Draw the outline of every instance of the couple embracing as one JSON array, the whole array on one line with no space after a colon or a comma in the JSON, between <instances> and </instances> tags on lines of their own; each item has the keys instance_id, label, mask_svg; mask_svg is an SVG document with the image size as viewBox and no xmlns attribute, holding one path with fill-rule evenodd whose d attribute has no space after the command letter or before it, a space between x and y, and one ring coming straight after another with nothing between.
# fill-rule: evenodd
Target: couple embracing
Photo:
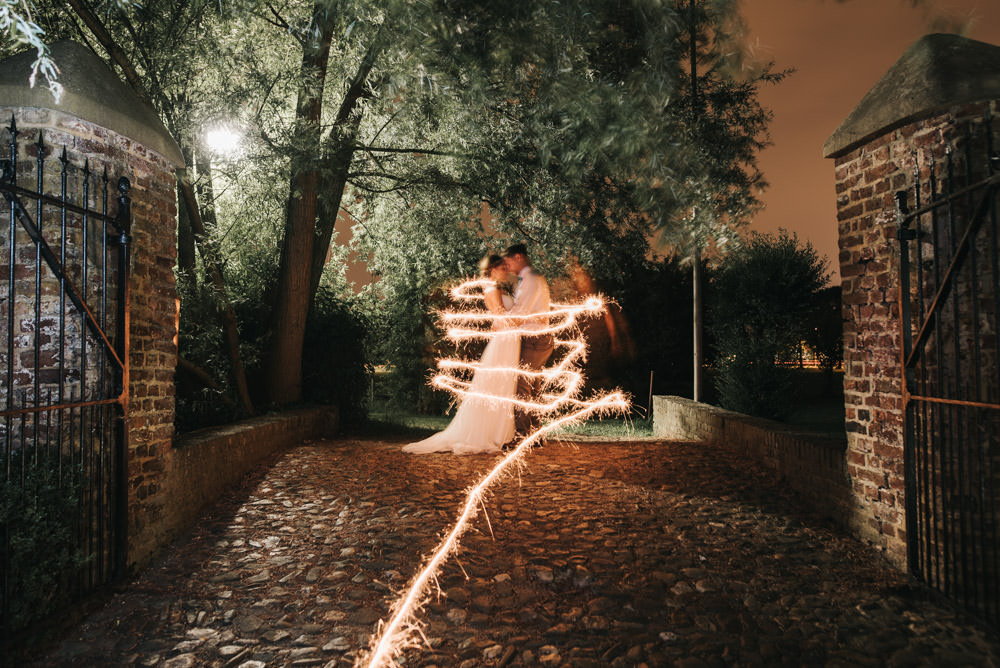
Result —
<instances>
[{"instance_id":1,"label":"couple embracing","mask_svg":"<svg viewBox=\"0 0 1000 668\"><path fill-rule=\"evenodd\" d=\"M517 398L527 401L535 397L539 383L516 371L517 367L540 370L554 351L553 335L546 333L533 335L501 330L487 344L472 382L471 393L463 400L448 427L424 440L404 447L405 452L417 454L444 452L459 454L496 453L517 437L524 438L533 427L532 416L509 402L490 399L480 395ZM493 255L485 257L480 266L481 274L493 282L484 291L486 306L493 314L514 316L515 329L542 332L550 325L546 314L551 306L547 281L532 267L525 244L514 244L506 250L503 257ZM511 274L517 275L518 283L513 299L501 291L498 285Z\"/></svg>"}]
</instances>

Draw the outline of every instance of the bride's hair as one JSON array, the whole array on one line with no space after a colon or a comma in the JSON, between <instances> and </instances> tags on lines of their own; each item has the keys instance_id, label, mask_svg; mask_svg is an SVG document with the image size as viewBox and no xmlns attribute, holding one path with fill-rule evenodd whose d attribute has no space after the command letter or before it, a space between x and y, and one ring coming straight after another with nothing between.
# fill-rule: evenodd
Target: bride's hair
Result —
<instances>
[{"instance_id":1,"label":"bride's hair","mask_svg":"<svg viewBox=\"0 0 1000 668\"><path fill-rule=\"evenodd\" d=\"M495 254L491 254L484 257L479 264L480 276L488 277L491 271L495 268L504 265L504 259L500 256Z\"/></svg>"}]
</instances>

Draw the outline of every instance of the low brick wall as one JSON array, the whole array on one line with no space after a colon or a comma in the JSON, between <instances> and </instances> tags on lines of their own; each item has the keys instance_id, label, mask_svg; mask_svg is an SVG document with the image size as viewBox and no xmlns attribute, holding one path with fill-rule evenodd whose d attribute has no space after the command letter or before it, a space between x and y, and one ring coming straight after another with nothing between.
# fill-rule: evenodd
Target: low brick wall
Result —
<instances>
[{"instance_id":1,"label":"low brick wall","mask_svg":"<svg viewBox=\"0 0 1000 668\"><path fill-rule=\"evenodd\" d=\"M156 477L159 483L153 494L141 501L137 516L131 518L130 527L128 565L132 568L145 566L160 549L195 524L204 511L214 503L225 490L238 483L251 471L281 450L299 443L306 439L334 435L339 424L339 415L335 407L316 407L257 417L235 424L199 430L178 437L172 446L161 458L162 469Z\"/></svg>"},{"instance_id":2,"label":"low brick wall","mask_svg":"<svg viewBox=\"0 0 1000 668\"><path fill-rule=\"evenodd\" d=\"M668 439L701 440L716 446L736 450L775 475L775 483L792 489L811 510L832 519L845 528L849 528L852 514L851 493L846 464L846 439L833 438L795 429L774 421L756 418L676 396L653 396L654 435Z\"/></svg>"}]
</instances>

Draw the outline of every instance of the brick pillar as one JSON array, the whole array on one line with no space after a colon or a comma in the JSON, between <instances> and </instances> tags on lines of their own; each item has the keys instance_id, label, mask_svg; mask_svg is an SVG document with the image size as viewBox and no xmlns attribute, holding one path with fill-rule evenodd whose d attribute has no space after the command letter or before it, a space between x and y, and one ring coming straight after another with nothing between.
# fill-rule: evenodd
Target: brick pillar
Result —
<instances>
[{"instance_id":1,"label":"brick pillar","mask_svg":"<svg viewBox=\"0 0 1000 668\"><path fill-rule=\"evenodd\" d=\"M899 249L894 192L912 189L917 179L926 191L932 161L940 166L947 147L954 144L969 120L981 118L992 100L1000 96L999 83L989 74L993 61L1000 62L1000 48L951 35L929 35L914 44L865 97L824 146L824 157L834 158L843 302L845 419L848 439L847 466L855 504L848 522L858 536L882 548L889 559L899 567L906 568L905 495L899 293Z\"/></svg>"},{"instance_id":2,"label":"brick pillar","mask_svg":"<svg viewBox=\"0 0 1000 668\"><path fill-rule=\"evenodd\" d=\"M101 173L106 168L115 182L120 175L131 181L132 237L130 271L129 331L130 335L127 468L129 555L130 565L150 552L147 527L162 513L162 475L164 458L171 446L174 432L174 373L177 361L178 303L173 270L176 263L176 216L175 169L184 165L181 152L152 109L141 103L87 47L63 40L50 46L65 92L58 104L46 89L27 87L28 66L35 56L30 52L12 57L0 65L0 116L0 122L14 115L21 131L22 155L31 155L40 128L48 146L66 146L71 164L82 166L86 160L93 172Z\"/></svg>"}]
</instances>

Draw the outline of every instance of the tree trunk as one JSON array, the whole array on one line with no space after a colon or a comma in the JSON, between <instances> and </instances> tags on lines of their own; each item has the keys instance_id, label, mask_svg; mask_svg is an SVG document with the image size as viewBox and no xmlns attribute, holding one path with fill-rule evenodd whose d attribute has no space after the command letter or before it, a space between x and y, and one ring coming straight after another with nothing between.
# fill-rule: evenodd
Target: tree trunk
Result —
<instances>
[{"instance_id":1,"label":"tree trunk","mask_svg":"<svg viewBox=\"0 0 1000 668\"><path fill-rule=\"evenodd\" d=\"M320 214L316 232L316 242L312 252L309 291L310 307L318 288L346 187L349 169L354 153L352 132L351 137L343 141L342 147L335 151L330 162L331 174L323 179L322 194L318 201L318 205ZM355 122L354 129L358 126Z\"/></svg>"},{"instance_id":2,"label":"tree trunk","mask_svg":"<svg viewBox=\"0 0 1000 668\"><path fill-rule=\"evenodd\" d=\"M195 252L195 238L188 210L186 205L181 205L178 210L178 230L177 234L178 242L177 260L178 266L178 273L186 278L194 277L196 256Z\"/></svg>"},{"instance_id":3,"label":"tree trunk","mask_svg":"<svg viewBox=\"0 0 1000 668\"><path fill-rule=\"evenodd\" d=\"M302 356L306 320L311 300L311 270L316 231L318 171L315 150L319 142L319 125L322 111L323 91L332 37L332 24L327 20L325 7L318 3L314 5L312 26L316 29L316 42L304 45L300 72L302 80L297 99L295 143L301 156L292 160L292 172L278 276L271 316L271 343L268 353L266 377L269 403L279 405L292 403L302 398Z\"/></svg>"},{"instance_id":4,"label":"tree trunk","mask_svg":"<svg viewBox=\"0 0 1000 668\"><path fill-rule=\"evenodd\" d=\"M372 40L339 107L333 126L325 142L324 152L327 165L326 175L322 185L323 196L319 198L320 216L317 224L316 243L312 253L310 288L310 306L318 288L336 221L339 215L350 167L355 151L355 140L362 115L357 110L358 102L367 95L368 79L378 57L385 45L383 38L384 23Z\"/></svg>"},{"instance_id":5,"label":"tree trunk","mask_svg":"<svg viewBox=\"0 0 1000 668\"><path fill-rule=\"evenodd\" d=\"M703 309L703 297L701 288L702 278L702 269L700 248L696 245L693 252L692 270L693 300L693 400L701 402L703 397L702 386L703 342L703 325L702 321Z\"/></svg>"},{"instance_id":6,"label":"tree trunk","mask_svg":"<svg viewBox=\"0 0 1000 668\"><path fill-rule=\"evenodd\" d=\"M221 309L221 316L227 354L229 358L232 381L240 400L241 407L246 415L254 415L254 409L249 393L239 347L238 325L234 309L229 301L222 274L215 254L210 246L192 185L186 174L186 170L178 170L176 178L182 204L186 211L208 275L216 292Z\"/></svg>"}]
</instances>

